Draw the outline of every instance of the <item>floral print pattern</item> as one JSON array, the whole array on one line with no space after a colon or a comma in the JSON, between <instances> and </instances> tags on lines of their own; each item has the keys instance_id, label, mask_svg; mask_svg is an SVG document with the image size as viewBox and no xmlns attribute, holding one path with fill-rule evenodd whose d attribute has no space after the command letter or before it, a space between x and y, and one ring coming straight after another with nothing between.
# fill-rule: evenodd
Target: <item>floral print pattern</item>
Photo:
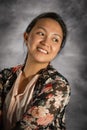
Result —
<instances>
[{"instance_id":1,"label":"floral print pattern","mask_svg":"<svg viewBox=\"0 0 87 130\"><path fill-rule=\"evenodd\" d=\"M23 117L17 122L12 130L65 130L65 109L69 101L70 97L70 87L68 82L64 76L63 76L58 72L50 65L48 65L47 68L43 69L38 72L40 75L36 83L35 88L33 94L32 100L31 100L29 105L28 105L26 113L23 113ZM0 82L2 85L2 87L0 87L0 108L2 111L4 100L7 94L11 88L19 73L23 66L19 65L19 66L8 69L5 69L0 72Z\"/></svg>"}]
</instances>

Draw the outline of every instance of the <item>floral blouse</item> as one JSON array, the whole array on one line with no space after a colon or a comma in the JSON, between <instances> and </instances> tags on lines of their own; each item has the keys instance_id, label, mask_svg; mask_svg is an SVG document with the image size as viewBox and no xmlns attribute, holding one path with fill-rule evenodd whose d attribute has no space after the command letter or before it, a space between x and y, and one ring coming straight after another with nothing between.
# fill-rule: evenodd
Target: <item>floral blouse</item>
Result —
<instances>
[{"instance_id":1,"label":"floral blouse","mask_svg":"<svg viewBox=\"0 0 87 130\"><path fill-rule=\"evenodd\" d=\"M12 130L66 130L65 125L65 109L69 101L70 97L70 87L68 82L67 79L58 72L51 66L53 65L48 65L47 68L43 69L38 72L40 76L39 77L36 83L33 93L32 98L28 106L28 108L26 112L24 113L23 114L22 118L17 122ZM5 101L6 96L10 90L17 77L19 74L20 70L22 70L24 66L20 65L19 66L8 68L3 69L0 73L0 84L2 84L0 87L0 111L4 110L3 109L4 99ZM2 113L3 115L3 112Z\"/></svg>"}]
</instances>

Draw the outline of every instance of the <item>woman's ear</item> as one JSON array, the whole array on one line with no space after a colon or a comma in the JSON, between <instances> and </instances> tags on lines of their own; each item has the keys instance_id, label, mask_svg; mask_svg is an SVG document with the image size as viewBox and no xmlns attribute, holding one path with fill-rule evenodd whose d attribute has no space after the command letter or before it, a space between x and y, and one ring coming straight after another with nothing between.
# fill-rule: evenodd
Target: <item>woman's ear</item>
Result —
<instances>
[{"instance_id":1,"label":"woman's ear","mask_svg":"<svg viewBox=\"0 0 87 130\"><path fill-rule=\"evenodd\" d=\"M27 45L28 38L29 33L28 35L28 33L24 32L24 41Z\"/></svg>"}]
</instances>

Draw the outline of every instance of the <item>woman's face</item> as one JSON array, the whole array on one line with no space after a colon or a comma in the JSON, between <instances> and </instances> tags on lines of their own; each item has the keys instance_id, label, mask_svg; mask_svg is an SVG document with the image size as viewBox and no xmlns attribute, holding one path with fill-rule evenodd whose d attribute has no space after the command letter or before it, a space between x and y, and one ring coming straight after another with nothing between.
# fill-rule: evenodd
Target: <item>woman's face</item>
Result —
<instances>
[{"instance_id":1,"label":"woman's face","mask_svg":"<svg viewBox=\"0 0 87 130\"><path fill-rule=\"evenodd\" d=\"M37 21L37 22L29 34L25 33L24 35L24 39L25 38L28 49L28 55L33 61L41 63L45 63L47 64L55 58L58 53L59 52L63 37L63 34L62 29L59 23L54 20L49 18L44 18Z\"/></svg>"}]
</instances>

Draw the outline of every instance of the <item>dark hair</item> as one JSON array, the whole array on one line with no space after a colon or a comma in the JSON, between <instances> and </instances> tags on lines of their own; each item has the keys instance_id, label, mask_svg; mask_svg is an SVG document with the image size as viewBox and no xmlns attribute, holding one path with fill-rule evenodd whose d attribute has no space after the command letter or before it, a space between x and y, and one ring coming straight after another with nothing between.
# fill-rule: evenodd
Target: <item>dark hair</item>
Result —
<instances>
[{"instance_id":1,"label":"dark hair","mask_svg":"<svg viewBox=\"0 0 87 130\"><path fill-rule=\"evenodd\" d=\"M31 22L28 26L25 32L29 33L35 25L37 22L39 20L43 18L50 18L58 22L60 25L62 29L63 33L63 38L60 50L64 47L67 35L67 29L65 24L63 20L59 14L52 12L47 12L43 13L39 15L31 21Z\"/></svg>"}]
</instances>

